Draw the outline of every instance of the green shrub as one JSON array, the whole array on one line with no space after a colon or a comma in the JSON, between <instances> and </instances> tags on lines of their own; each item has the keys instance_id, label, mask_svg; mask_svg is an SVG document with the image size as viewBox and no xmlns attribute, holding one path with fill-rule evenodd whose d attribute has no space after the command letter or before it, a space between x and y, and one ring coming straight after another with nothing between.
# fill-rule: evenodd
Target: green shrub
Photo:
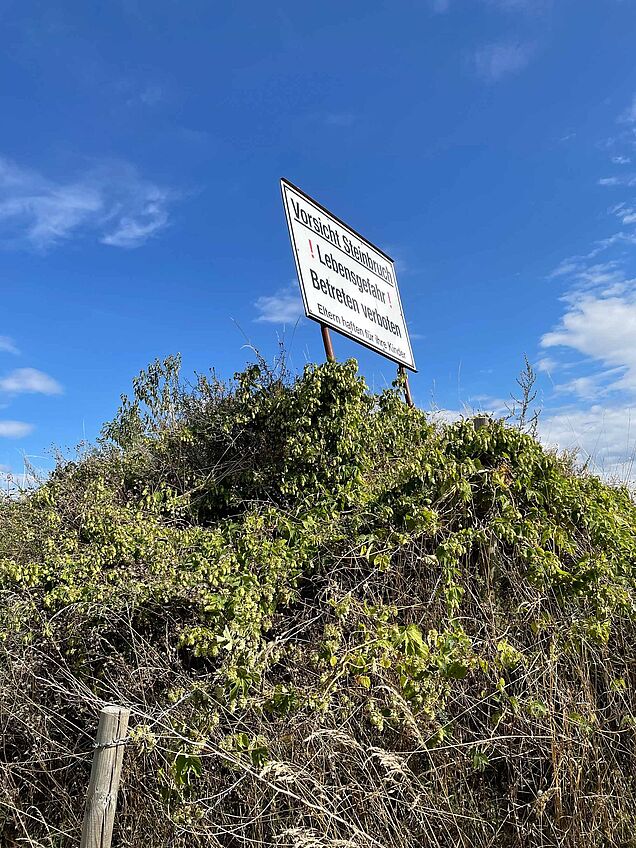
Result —
<instances>
[{"instance_id":1,"label":"green shrub","mask_svg":"<svg viewBox=\"0 0 636 848\"><path fill-rule=\"evenodd\" d=\"M0 840L1 844L76 845L96 710L105 700L127 703L133 713L116 834L121 846L296 845L524 845L599 846L629 844L636 819L634 775L636 507L628 492L582 473L519 430L496 421L476 431L471 420L441 426L402 402L398 385L378 395L369 393L353 362L309 367L296 379L256 363L227 385L205 376L191 388L180 383L178 359L172 358L143 372L97 445L76 461L63 461L38 489L0 502L0 702L4 752L0 768Z\"/></svg>"}]
</instances>

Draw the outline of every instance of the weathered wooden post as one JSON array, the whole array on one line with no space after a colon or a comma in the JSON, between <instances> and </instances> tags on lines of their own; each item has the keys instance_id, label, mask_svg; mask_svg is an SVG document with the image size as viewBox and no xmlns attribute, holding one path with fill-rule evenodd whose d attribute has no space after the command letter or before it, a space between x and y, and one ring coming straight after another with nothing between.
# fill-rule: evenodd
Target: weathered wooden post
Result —
<instances>
[{"instance_id":1,"label":"weathered wooden post","mask_svg":"<svg viewBox=\"0 0 636 848\"><path fill-rule=\"evenodd\" d=\"M473 422L475 431L477 431L487 426L490 420L488 416L484 415L478 415L473 418Z\"/></svg>"},{"instance_id":2,"label":"weathered wooden post","mask_svg":"<svg viewBox=\"0 0 636 848\"><path fill-rule=\"evenodd\" d=\"M403 365L399 365L398 369L398 373L399 377L403 380L404 386L405 401L409 407L413 408L415 405L412 397L409 383L408 374Z\"/></svg>"},{"instance_id":3,"label":"weathered wooden post","mask_svg":"<svg viewBox=\"0 0 636 848\"><path fill-rule=\"evenodd\" d=\"M130 713L129 709L118 706L105 706L100 712L85 811L80 848L110 848L111 844L118 789Z\"/></svg>"}]
</instances>

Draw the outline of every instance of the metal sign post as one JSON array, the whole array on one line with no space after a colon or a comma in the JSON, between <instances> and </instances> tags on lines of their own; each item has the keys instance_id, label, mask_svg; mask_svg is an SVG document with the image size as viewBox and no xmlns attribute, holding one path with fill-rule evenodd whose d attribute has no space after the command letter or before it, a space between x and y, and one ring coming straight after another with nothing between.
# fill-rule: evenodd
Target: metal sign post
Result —
<instances>
[{"instance_id":1,"label":"metal sign post","mask_svg":"<svg viewBox=\"0 0 636 848\"><path fill-rule=\"evenodd\" d=\"M334 362L336 361L329 329L325 324L320 323L321 331L325 352L326 357L328 362Z\"/></svg>"},{"instance_id":2,"label":"metal sign post","mask_svg":"<svg viewBox=\"0 0 636 848\"><path fill-rule=\"evenodd\" d=\"M281 181L282 197L306 315L320 324L327 361L335 361L329 330L334 330L397 363L400 368L417 371L399 293L394 263L389 256L287 180ZM413 404L406 379L407 403Z\"/></svg>"}]
</instances>

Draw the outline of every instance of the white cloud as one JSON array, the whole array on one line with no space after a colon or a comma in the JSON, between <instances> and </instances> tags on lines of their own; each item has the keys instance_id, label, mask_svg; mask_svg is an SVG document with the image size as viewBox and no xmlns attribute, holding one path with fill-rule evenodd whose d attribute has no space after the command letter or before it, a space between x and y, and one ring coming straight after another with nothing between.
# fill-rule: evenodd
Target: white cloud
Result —
<instances>
[{"instance_id":1,"label":"white cloud","mask_svg":"<svg viewBox=\"0 0 636 848\"><path fill-rule=\"evenodd\" d=\"M620 203L610 209L610 214L616 215L620 220L622 224L627 225L636 224L636 209L624 203Z\"/></svg>"},{"instance_id":2,"label":"white cloud","mask_svg":"<svg viewBox=\"0 0 636 848\"><path fill-rule=\"evenodd\" d=\"M622 186L632 187L636 186L636 175L631 174L624 176L613 176L599 179L597 183L601 186L611 186L609 187Z\"/></svg>"},{"instance_id":3,"label":"white cloud","mask_svg":"<svg viewBox=\"0 0 636 848\"><path fill-rule=\"evenodd\" d=\"M19 351L10 337L6 336L0 336L0 352L10 353L14 355L18 355Z\"/></svg>"},{"instance_id":4,"label":"white cloud","mask_svg":"<svg viewBox=\"0 0 636 848\"><path fill-rule=\"evenodd\" d=\"M452 424L462 420L471 416L471 411L467 409L463 411L450 409L445 409L435 408L428 413L429 416L433 423L440 425L443 424Z\"/></svg>"},{"instance_id":5,"label":"white cloud","mask_svg":"<svg viewBox=\"0 0 636 848\"><path fill-rule=\"evenodd\" d=\"M277 323L294 323L304 315L303 303L298 292L292 287L280 289L273 295L259 297L254 305L261 314L254 320L258 322Z\"/></svg>"},{"instance_id":6,"label":"white cloud","mask_svg":"<svg viewBox=\"0 0 636 848\"><path fill-rule=\"evenodd\" d=\"M610 260L605 262L597 262L593 264L582 264L571 277L576 281L576 288L572 293L569 299L576 299L580 290L596 290L599 295L608 296L624 291L631 281L626 279L622 265L616 260Z\"/></svg>"},{"instance_id":7,"label":"white cloud","mask_svg":"<svg viewBox=\"0 0 636 848\"><path fill-rule=\"evenodd\" d=\"M140 203L133 216L124 215L117 221L113 230L102 237L101 242L108 245L129 248L137 247L168 224L168 212L165 204L166 196L162 191L153 189L148 191L146 199Z\"/></svg>"},{"instance_id":8,"label":"white cloud","mask_svg":"<svg viewBox=\"0 0 636 848\"><path fill-rule=\"evenodd\" d=\"M587 463L593 472L626 483L633 482L636 478L636 403L629 402L610 406L597 404L585 407L562 408L539 418L540 439L547 445L577 452L580 460Z\"/></svg>"},{"instance_id":9,"label":"white cloud","mask_svg":"<svg viewBox=\"0 0 636 848\"><path fill-rule=\"evenodd\" d=\"M517 73L527 66L533 53L533 47L527 44L513 43L495 43L483 47L475 51L473 58L476 72L483 79L490 82L496 82L508 75Z\"/></svg>"},{"instance_id":10,"label":"white cloud","mask_svg":"<svg viewBox=\"0 0 636 848\"><path fill-rule=\"evenodd\" d=\"M549 276L566 284L563 314L554 327L541 338L540 345L549 355L544 358L540 369L556 380L561 375L561 382L557 382L552 400L561 405L543 412L540 422L540 433L545 442L566 449L578 449L582 460L588 461L593 472L636 485L636 284L633 249L636 245L636 210L630 196L608 209L608 214L619 219L623 229L596 241L586 254L566 258ZM636 173L600 178L599 185L628 188L636 185ZM630 108L618 120L627 123L636 123L636 96ZM612 161L618 165L630 164L628 156L615 155ZM572 402L565 407L562 402L568 394Z\"/></svg>"},{"instance_id":11,"label":"white cloud","mask_svg":"<svg viewBox=\"0 0 636 848\"><path fill-rule=\"evenodd\" d=\"M555 278L567 275L576 271L580 264L581 257L569 257L569 258L562 260L560 264L550 273L548 278Z\"/></svg>"},{"instance_id":12,"label":"white cloud","mask_svg":"<svg viewBox=\"0 0 636 848\"><path fill-rule=\"evenodd\" d=\"M7 438L22 438L30 434L34 429L33 425L25 422L9 420L0 420L0 437Z\"/></svg>"},{"instance_id":13,"label":"white cloud","mask_svg":"<svg viewBox=\"0 0 636 848\"><path fill-rule=\"evenodd\" d=\"M577 256L566 259L550 274L549 278L569 277L572 287L569 293L565 295L564 301L569 302L576 299L582 291L597 289L604 296L622 292L633 283L626 277L622 263L618 259L592 263L588 260L597 258L601 252L614 245L622 243L629 244L633 243L631 234L625 233L618 233L597 243L596 247L585 256Z\"/></svg>"},{"instance_id":14,"label":"white cloud","mask_svg":"<svg viewBox=\"0 0 636 848\"><path fill-rule=\"evenodd\" d=\"M15 370L3 378L0 378L0 391L12 394L35 393L49 395L63 394L63 388L56 380L45 373L32 368L22 368Z\"/></svg>"},{"instance_id":15,"label":"white cloud","mask_svg":"<svg viewBox=\"0 0 636 848\"><path fill-rule=\"evenodd\" d=\"M556 328L543 336L540 343L543 348L564 347L590 358L601 364L601 373L586 376L586 382L579 385L589 398L593 384L590 380L596 381L596 396L602 391L616 391L625 390L636 393L636 292L631 291L619 296L605 296L592 293L584 294L577 298L569 298L569 305ZM575 381L571 386L572 390L577 391L577 385Z\"/></svg>"},{"instance_id":16,"label":"white cloud","mask_svg":"<svg viewBox=\"0 0 636 848\"><path fill-rule=\"evenodd\" d=\"M555 370L559 366L556 360L548 356L540 358L536 363L536 367L537 371L544 373L549 373Z\"/></svg>"},{"instance_id":17,"label":"white cloud","mask_svg":"<svg viewBox=\"0 0 636 848\"><path fill-rule=\"evenodd\" d=\"M504 399L485 394L469 396L468 401L462 403L460 409L442 408L435 407L427 413L435 423L451 424L464 419L472 418L478 415L486 415L493 418L501 418L509 415L509 402Z\"/></svg>"},{"instance_id":18,"label":"white cloud","mask_svg":"<svg viewBox=\"0 0 636 848\"><path fill-rule=\"evenodd\" d=\"M138 98L140 102L147 106L151 107L156 105L164 99L164 91L160 85L151 83L145 86L140 93ZM129 104L134 106L134 100Z\"/></svg>"},{"instance_id":19,"label":"white cloud","mask_svg":"<svg viewBox=\"0 0 636 848\"><path fill-rule=\"evenodd\" d=\"M541 347L552 352L543 370L549 371L554 378L560 372L567 372L567 379L556 385L555 399L568 394L577 399L576 404L544 413L540 426L543 440L566 449L578 448L594 472L623 481L636 481L635 451L636 371L636 279L626 271L630 256L623 248L636 245L636 233L625 230L598 241L588 255L565 259L550 276L567 280L569 287L562 299L565 305L563 314L556 326L541 338ZM618 216L624 224L632 223L633 209L624 202L609 209L609 214ZM599 261L599 255L613 248L622 248L616 258Z\"/></svg>"},{"instance_id":20,"label":"white cloud","mask_svg":"<svg viewBox=\"0 0 636 848\"><path fill-rule=\"evenodd\" d=\"M140 246L168 224L168 205L173 196L170 192L140 178L135 168L125 163L113 163L96 168L73 180L55 181L0 156L0 243L7 247L46 249L72 237L91 234L105 244L128 248Z\"/></svg>"}]
</instances>

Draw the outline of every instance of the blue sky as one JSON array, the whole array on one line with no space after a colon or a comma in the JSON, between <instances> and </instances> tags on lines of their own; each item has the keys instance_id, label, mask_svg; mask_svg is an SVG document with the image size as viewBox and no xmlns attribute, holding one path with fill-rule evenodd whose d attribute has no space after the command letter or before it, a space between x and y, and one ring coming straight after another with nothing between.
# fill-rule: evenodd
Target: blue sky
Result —
<instances>
[{"instance_id":1,"label":"blue sky","mask_svg":"<svg viewBox=\"0 0 636 848\"><path fill-rule=\"evenodd\" d=\"M526 354L539 370L543 439L569 449L577 445L598 471L632 480L636 438L636 276L636 3L631 0L425 0L410 2L233 3L115 0L109 4L0 0L0 295L0 474L22 474L25 458L41 470L52 467L51 447L65 450L96 435L139 370L155 358L180 351L186 376L213 368L228 376L250 360L249 342L270 358L284 335L293 368L324 358L318 326L303 318L278 181L286 176L394 257L419 372L410 379L417 404L448 416L476 408L501 413ZM378 389L394 378L393 364L335 335L337 357L357 356L369 384Z\"/></svg>"}]
</instances>

